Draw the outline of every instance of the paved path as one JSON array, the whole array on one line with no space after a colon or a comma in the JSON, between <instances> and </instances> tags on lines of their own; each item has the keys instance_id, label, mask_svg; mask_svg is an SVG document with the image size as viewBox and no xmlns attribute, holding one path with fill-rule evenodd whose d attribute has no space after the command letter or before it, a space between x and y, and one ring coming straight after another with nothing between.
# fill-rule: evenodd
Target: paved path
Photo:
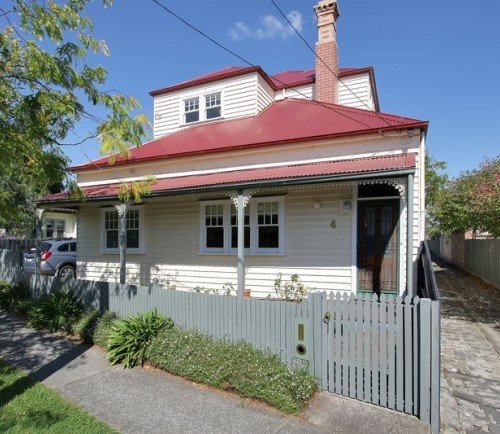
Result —
<instances>
[{"instance_id":1,"label":"paved path","mask_svg":"<svg viewBox=\"0 0 500 434\"><path fill-rule=\"evenodd\" d=\"M332 432L353 433L428 433L427 425L410 416L325 393L319 393L302 419L284 415L267 407L236 396L197 385L161 371L138 368L126 370L118 366L112 367L108 365L103 352L55 335L43 334L24 327L24 321L12 316L0 313L0 357L9 363L22 369L121 432L126 433L318 433Z\"/></svg>"},{"instance_id":2,"label":"paved path","mask_svg":"<svg viewBox=\"0 0 500 434\"><path fill-rule=\"evenodd\" d=\"M464 433L487 432L500 433L500 290L459 269L443 265L435 267L437 280L442 296L442 375L441 410L442 428L444 432L459 432Z\"/></svg>"}]
</instances>

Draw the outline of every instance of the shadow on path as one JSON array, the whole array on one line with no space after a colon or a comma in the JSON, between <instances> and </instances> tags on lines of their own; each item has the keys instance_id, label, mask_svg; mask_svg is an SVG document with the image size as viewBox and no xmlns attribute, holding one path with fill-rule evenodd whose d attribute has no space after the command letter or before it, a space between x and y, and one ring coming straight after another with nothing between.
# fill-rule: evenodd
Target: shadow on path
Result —
<instances>
[{"instance_id":1,"label":"shadow on path","mask_svg":"<svg viewBox=\"0 0 500 434\"><path fill-rule=\"evenodd\" d=\"M70 342L59 336L43 334L34 330L24 328L25 320L9 314L0 313L0 322L9 325L8 329L0 329L0 358L10 365L28 373L29 377L23 377L17 380L6 388L1 388L0 408L36 384L34 380L43 381L78 358L82 360L70 368L75 369L86 359L84 354L89 348L85 344ZM0 374L7 374L8 367L1 367ZM43 352L38 351L40 346L46 348ZM32 345L35 337L36 344Z\"/></svg>"}]
</instances>

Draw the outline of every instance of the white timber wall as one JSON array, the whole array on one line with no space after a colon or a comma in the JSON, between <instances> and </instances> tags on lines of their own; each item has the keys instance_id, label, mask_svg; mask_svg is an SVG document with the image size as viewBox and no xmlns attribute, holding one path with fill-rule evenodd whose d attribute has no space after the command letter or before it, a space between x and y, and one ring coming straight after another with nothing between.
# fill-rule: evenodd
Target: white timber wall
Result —
<instances>
[{"instance_id":1,"label":"white timber wall","mask_svg":"<svg viewBox=\"0 0 500 434\"><path fill-rule=\"evenodd\" d=\"M351 258L351 235L352 215L340 212L340 201L352 198L352 190L349 186L330 189L313 189L290 191L285 197L285 255L246 255L246 287L251 289L253 296L265 296L273 293L274 280L280 272L286 280L293 274L298 273L305 284L318 290L350 291L352 275ZM200 202L192 198L144 204L145 232L145 255L127 255L127 282L147 284L157 279L175 285L177 290L189 290L198 287L221 289L225 283L230 282L236 287L236 254L199 254L199 228ZM80 210L78 233L78 275L81 279L118 281L119 277L118 254L103 254L100 250L101 229L99 207L85 207ZM313 207L314 201L321 201L322 206L319 210ZM332 219L337 223L335 229L330 226Z\"/></svg>"},{"instance_id":2,"label":"white timber wall","mask_svg":"<svg viewBox=\"0 0 500 434\"><path fill-rule=\"evenodd\" d=\"M374 98L370 82L370 77L368 73L364 73L358 75L343 77L339 83L339 104L351 107L368 110L368 109L375 110Z\"/></svg>"},{"instance_id":3,"label":"white timber wall","mask_svg":"<svg viewBox=\"0 0 500 434\"><path fill-rule=\"evenodd\" d=\"M154 138L156 139L180 129L188 127L192 125L199 125L200 122L194 123L187 125L184 124L184 107L183 100L197 96L201 99L207 94L220 91L222 94L222 118L226 119L257 114L257 92L258 72L251 73L206 84L192 87L171 92L154 97Z\"/></svg>"},{"instance_id":4,"label":"white timber wall","mask_svg":"<svg viewBox=\"0 0 500 434\"><path fill-rule=\"evenodd\" d=\"M257 108L258 112L263 110L273 102L274 98L274 91L266 81L262 77L259 73L257 76Z\"/></svg>"}]
</instances>

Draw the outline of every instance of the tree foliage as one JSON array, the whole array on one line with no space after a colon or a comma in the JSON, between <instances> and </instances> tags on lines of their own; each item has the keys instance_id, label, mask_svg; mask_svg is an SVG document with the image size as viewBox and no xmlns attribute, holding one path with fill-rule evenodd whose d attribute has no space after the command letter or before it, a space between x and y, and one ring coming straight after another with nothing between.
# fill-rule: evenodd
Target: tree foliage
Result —
<instances>
[{"instance_id":1,"label":"tree foliage","mask_svg":"<svg viewBox=\"0 0 500 434\"><path fill-rule=\"evenodd\" d=\"M446 169L446 162L438 160L431 156L428 151L425 156L425 193L426 221L426 231L428 236L432 236L439 230L437 221L434 213L434 209L441 192L445 187L448 181L448 175L444 172Z\"/></svg>"},{"instance_id":2,"label":"tree foliage","mask_svg":"<svg viewBox=\"0 0 500 434\"><path fill-rule=\"evenodd\" d=\"M500 236L500 156L492 159L486 159L477 169L463 173L457 178L447 184L446 188L441 191L433 207L433 214L440 230L446 233L452 233L471 229L486 232L496 237Z\"/></svg>"},{"instance_id":3,"label":"tree foliage","mask_svg":"<svg viewBox=\"0 0 500 434\"><path fill-rule=\"evenodd\" d=\"M139 107L138 101L120 93L111 93L103 90L108 72L101 66L91 66L88 57L97 54L110 55L105 42L94 37L92 22L84 13L89 0L46 1L42 0L11 0L0 3L0 18L6 22L0 30L0 146L2 153L2 163L0 167L0 227L19 225L31 215L33 199L49 192L52 185L61 186L68 161L62 150L62 146L79 145L88 140L97 139L101 144L101 153L105 155L128 155L130 147L140 145L150 124L144 115L133 115ZM79 143L66 143L66 138L83 118L93 120L97 126ZM106 118L102 119L87 111L86 106L105 108ZM112 0L101 0L104 6L112 5ZM15 23L19 23L21 30L16 29Z\"/></svg>"}]
</instances>

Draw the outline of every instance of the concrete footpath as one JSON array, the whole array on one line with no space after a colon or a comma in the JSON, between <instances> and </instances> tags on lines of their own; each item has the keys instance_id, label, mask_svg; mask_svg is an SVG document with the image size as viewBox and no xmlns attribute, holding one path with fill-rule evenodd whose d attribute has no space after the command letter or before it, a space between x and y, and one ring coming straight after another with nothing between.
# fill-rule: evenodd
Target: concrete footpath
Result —
<instances>
[{"instance_id":1,"label":"concrete footpath","mask_svg":"<svg viewBox=\"0 0 500 434\"><path fill-rule=\"evenodd\" d=\"M218 391L195 384L162 371L137 368L126 370L119 366L109 366L102 351L58 336L38 332L24 327L25 320L0 312L0 358L10 364L23 370L119 431L125 433L293 433L321 433L332 432L355 433L419 433L428 432L427 425L412 417L326 393L319 393L301 419L285 415L265 405L241 398L233 394Z\"/></svg>"}]
</instances>

